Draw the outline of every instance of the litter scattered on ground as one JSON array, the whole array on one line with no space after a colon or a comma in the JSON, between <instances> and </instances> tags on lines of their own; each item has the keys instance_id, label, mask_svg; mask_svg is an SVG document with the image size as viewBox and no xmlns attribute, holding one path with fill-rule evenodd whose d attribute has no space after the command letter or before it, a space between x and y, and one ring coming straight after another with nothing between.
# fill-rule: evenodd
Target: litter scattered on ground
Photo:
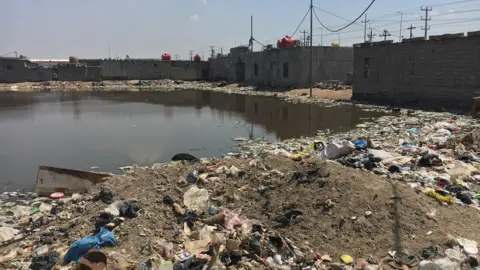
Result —
<instances>
[{"instance_id":1,"label":"litter scattered on ground","mask_svg":"<svg viewBox=\"0 0 480 270\"><path fill-rule=\"evenodd\" d=\"M1 195L0 228L0 263L4 268L25 269L139 269L356 269L473 269L478 267L478 242L480 238L476 225L479 221L480 137L477 120L450 114L400 110L399 115L382 117L360 125L354 131L338 134L320 132L314 138L301 138L278 142L268 142L261 139L232 138L239 146L223 158L198 159L187 154L178 154L168 163L146 167L130 166L122 168L123 175L111 176L91 187L88 192L39 197L34 193L5 192Z\"/></svg>"}]
</instances>

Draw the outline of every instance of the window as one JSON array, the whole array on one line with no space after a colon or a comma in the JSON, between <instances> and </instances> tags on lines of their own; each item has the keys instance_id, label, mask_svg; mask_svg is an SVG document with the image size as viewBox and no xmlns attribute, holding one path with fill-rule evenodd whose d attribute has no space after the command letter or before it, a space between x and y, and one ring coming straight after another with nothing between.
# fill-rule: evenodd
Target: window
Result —
<instances>
[{"instance_id":1,"label":"window","mask_svg":"<svg viewBox=\"0 0 480 270\"><path fill-rule=\"evenodd\" d=\"M254 66L254 76L258 76L258 64L255 63Z\"/></svg>"},{"instance_id":2,"label":"window","mask_svg":"<svg viewBox=\"0 0 480 270\"><path fill-rule=\"evenodd\" d=\"M369 78L370 65L371 59L372 58L364 58L364 78Z\"/></svg>"},{"instance_id":3,"label":"window","mask_svg":"<svg viewBox=\"0 0 480 270\"><path fill-rule=\"evenodd\" d=\"M288 63L284 63L283 66L283 76L284 78L288 78L289 76L289 67Z\"/></svg>"}]
</instances>

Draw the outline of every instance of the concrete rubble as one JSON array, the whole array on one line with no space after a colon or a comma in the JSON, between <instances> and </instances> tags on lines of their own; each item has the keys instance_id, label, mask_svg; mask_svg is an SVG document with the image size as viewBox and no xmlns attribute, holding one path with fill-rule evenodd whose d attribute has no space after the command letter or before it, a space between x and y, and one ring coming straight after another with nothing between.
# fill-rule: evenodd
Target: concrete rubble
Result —
<instances>
[{"instance_id":1,"label":"concrete rubble","mask_svg":"<svg viewBox=\"0 0 480 270\"><path fill-rule=\"evenodd\" d=\"M354 130L336 135L322 130L314 137L271 142L261 139L249 140L236 138L237 147L221 159L201 159L197 162L178 161L146 167L131 166L122 168L123 175L115 176L84 194L75 194L58 199L38 197L32 193L4 192L1 197L0 228L0 265L7 269L302 269L478 269L478 235L475 224L480 220L480 195L478 191L480 176L480 136L478 121L469 117L447 113L401 110L395 115L385 116L357 126ZM395 211L400 212L404 245L401 249L392 240L391 224L395 224ZM253 88L231 90L254 93ZM294 97L272 94L287 100ZM184 84L172 82L176 87Z\"/></svg>"}]
</instances>

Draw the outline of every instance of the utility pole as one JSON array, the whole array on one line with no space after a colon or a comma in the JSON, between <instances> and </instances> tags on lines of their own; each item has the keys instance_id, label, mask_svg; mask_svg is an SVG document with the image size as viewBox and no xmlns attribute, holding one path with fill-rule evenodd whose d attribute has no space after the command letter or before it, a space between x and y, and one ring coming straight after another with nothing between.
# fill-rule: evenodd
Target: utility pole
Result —
<instances>
[{"instance_id":1,"label":"utility pole","mask_svg":"<svg viewBox=\"0 0 480 270\"><path fill-rule=\"evenodd\" d=\"M383 29L383 33L379 36L383 36L384 37L384 41L386 41L387 36L391 36L391 35L386 28L384 31Z\"/></svg>"},{"instance_id":2,"label":"utility pole","mask_svg":"<svg viewBox=\"0 0 480 270\"><path fill-rule=\"evenodd\" d=\"M430 30L430 27L428 27L428 21L431 20L431 17L428 17L428 12L431 11L432 11L432 7L431 7L425 6L427 7L421 7L421 11L425 11L425 18L422 17L421 20L425 21L425 27L421 29L425 31L424 38L426 41L427 39L427 31Z\"/></svg>"},{"instance_id":3,"label":"utility pole","mask_svg":"<svg viewBox=\"0 0 480 270\"><path fill-rule=\"evenodd\" d=\"M210 48L211 55L211 59L213 59L215 55L215 47L213 46L209 46Z\"/></svg>"},{"instance_id":4,"label":"utility pole","mask_svg":"<svg viewBox=\"0 0 480 270\"><path fill-rule=\"evenodd\" d=\"M111 47L109 42L108 51L108 57L110 60L111 56Z\"/></svg>"},{"instance_id":5,"label":"utility pole","mask_svg":"<svg viewBox=\"0 0 480 270\"><path fill-rule=\"evenodd\" d=\"M189 50L190 61L194 60L193 59L193 50Z\"/></svg>"},{"instance_id":6,"label":"utility pole","mask_svg":"<svg viewBox=\"0 0 480 270\"><path fill-rule=\"evenodd\" d=\"M313 87L313 44L313 38L311 38L310 41L310 70L309 74L310 84L310 97L312 97ZM314 37L313 36L313 0L310 0L310 36Z\"/></svg>"},{"instance_id":7,"label":"utility pole","mask_svg":"<svg viewBox=\"0 0 480 270\"><path fill-rule=\"evenodd\" d=\"M412 30L417 28L412 26L414 25L411 25L411 26L406 29L409 29L410 31L410 39L413 38Z\"/></svg>"},{"instance_id":8,"label":"utility pole","mask_svg":"<svg viewBox=\"0 0 480 270\"><path fill-rule=\"evenodd\" d=\"M175 54L175 60L179 60L179 54Z\"/></svg>"},{"instance_id":9,"label":"utility pole","mask_svg":"<svg viewBox=\"0 0 480 270\"><path fill-rule=\"evenodd\" d=\"M320 45L323 46L323 28L320 28Z\"/></svg>"},{"instance_id":10,"label":"utility pole","mask_svg":"<svg viewBox=\"0 0 480 270\"><path fill-rule=\"evenodd\" d=\"M251 30L250 45L249 43L251 50L252 53L253 51L253 15L251 15Z\"/></svg>"},{"instance_id":11,"label":"utility pole","mask_svg":"<svg viewBox=\"0 0 480 270\"><path fill-rule=\"evenodd\" d=\"M370 28L370 34L368 35L369 39L370 44L371 43L373 38L376 34L373 34L372 28Z\"/></svg>"},{"instance_id":12,"label":"utility pole","mask_svg":"<svg viewBox=\"0 0 480 270\"><path fill-rule=\"evenodd\" d=\"M402 27L403 17L403 13L401 12L397 12L399 13L401 17L400 19L400 23L399 38L399 42L401 42L402 38Z\"/></svg>"},{"instance_id":13,"label":"utility pole","mask_svg":"<svg viewBox=\"0 0 480 270\"><path fill-rule=\"evenodd\" d=\"M360 21L363 23L364 23L364 42L366 42L367 38L367 22L368 24L369 20L367 20L367 14L365 14L365 20Z\"/></svg>"},{"instance_id":14,"label":"utility pole","mask_svg":"<svg viewBox=\"0 0 480 270\"><path fill-rule=\"evenodd\" d=\"M305 30L301 30L300 33L303 34L303 46L306 46L307 45L306 40L306 34L309 33Z\"/></svg>"}]
</instances>

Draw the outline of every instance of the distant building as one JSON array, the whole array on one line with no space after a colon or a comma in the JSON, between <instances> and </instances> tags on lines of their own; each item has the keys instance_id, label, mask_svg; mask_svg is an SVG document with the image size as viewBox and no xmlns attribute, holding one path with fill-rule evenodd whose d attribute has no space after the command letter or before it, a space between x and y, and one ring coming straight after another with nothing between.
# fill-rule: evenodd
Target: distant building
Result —
<instances>
[{"instance_id":1,"label":"distant building","mask_svg":"<svg viewBox=\"0 0 480 270\"><path fill-rule=\"evenodd\" d=\"M39 66L51 68L62 64L67 64L69 63L69 59L27 59L31 62L38 64Z\"/></svg>"},{"instance_id":2,"label":"distant building","mask_svg":"<svg viewBox=\"0 0 480 270\"><path fill-rule=\"evenodd\" d=\"M472 98L479 95L480 77L480 31L475 32L469 32L467 37L464 37L464 33L435 36L430 36L429 40L417 39L403 39L401 43L395 43L387 41L357 44L354 45L353 99L400 105L415 105L425 107L434 107L439 106L450 107L471 106Z\"/></svg>"}]
</instances>

